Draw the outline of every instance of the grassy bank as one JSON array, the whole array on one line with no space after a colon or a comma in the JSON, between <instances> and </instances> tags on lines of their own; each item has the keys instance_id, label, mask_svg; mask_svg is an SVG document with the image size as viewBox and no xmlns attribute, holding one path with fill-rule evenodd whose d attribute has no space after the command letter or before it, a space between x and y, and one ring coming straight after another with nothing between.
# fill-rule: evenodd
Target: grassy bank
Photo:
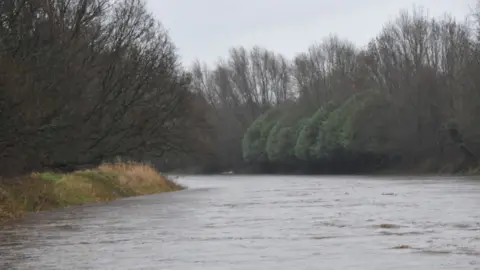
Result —
<instances>
[{"instance_id":1,"label":"grassy bank","mask_svg":"<svg viewBox=\"0 0 480 270\"><path fill-rule=\"evenodd\" d=\"M47 172L35 173L21 177L0 180L0 222L6 221L20 217L27 212L36 212L65 206L113 200L118 198L172 191L183 189L183 187L168 179L157 171L150 165L130 162L104 163L93 170L86 170L65 174Z\"/></svg>"}]
</instances>

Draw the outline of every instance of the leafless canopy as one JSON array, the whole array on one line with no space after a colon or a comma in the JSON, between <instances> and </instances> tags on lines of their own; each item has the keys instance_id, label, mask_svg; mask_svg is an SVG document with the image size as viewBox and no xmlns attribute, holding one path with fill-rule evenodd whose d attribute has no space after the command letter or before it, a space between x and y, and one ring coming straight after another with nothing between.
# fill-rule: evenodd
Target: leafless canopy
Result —
<instances>
[{"instance_id":1,"label":"leafless canopy","mask_svg":"<svg viewBox=\"0 0 480 270\"><path fill-rule=\"evenodd\" d=\"M147 153L161 154L166 151L185 150L189 147L183 135L188 126L196 124L193 102L197 99L187 90L191 79L179 66L174 46L163 27L148 13L141 0L123 0L114 2L106 0L3 0L0 6L0 170L17 172L48 167L93 163L117 156L135 157Z\"/></svg>"}]
</instances>

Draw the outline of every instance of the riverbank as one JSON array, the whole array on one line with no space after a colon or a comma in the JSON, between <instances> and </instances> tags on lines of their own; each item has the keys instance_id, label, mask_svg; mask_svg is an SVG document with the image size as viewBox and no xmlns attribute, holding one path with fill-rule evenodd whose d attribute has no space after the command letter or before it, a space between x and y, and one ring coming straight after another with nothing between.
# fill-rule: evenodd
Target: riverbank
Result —
<instances>
[{"instance_id":1,"label":"riverbank","mask_svg":"<svg viewBox=\"0 0 480 270\"><path fill-rule=\"evenodd\" d=\"M36 173L20 177L0 180L0 223L21 217L28 212L35 212L73 205L113 200L118 198L174 191L180 190L184 188L173 181L168 179L148 164L129 162L104 163L95 169L78 171L63 174L50 172Z\"/></svg>"},{"instance_id":2,"label":"riverbank","mask_svg":"<svg viewBox=\"0 0 480 270\"><path fill-rule=\"evenodd\" d=\"M364 175L387 176L429 176L433 175L442 176L480 176L480 164L471 164L467 167L458 161L441 163L431 159L426 159L415 163L404 163L389 164L386 166L378 166L377 168L367 167L366 168L352 171L346 170L342 170L345 166L339 165L331 170L326 169L321 170L323 166L319 165L319 169L315 171L315 165L309 164L302 167L289 166L288 164L265 166L246 165L242 167L236 167L234 170L226 168L207 173L200 169L195 170L189 169L177 169L170 172L172 174L197 175L228 175L232 174L239 175L290 175L294 176L303 175Z\"/></svg>"}]
</instances>

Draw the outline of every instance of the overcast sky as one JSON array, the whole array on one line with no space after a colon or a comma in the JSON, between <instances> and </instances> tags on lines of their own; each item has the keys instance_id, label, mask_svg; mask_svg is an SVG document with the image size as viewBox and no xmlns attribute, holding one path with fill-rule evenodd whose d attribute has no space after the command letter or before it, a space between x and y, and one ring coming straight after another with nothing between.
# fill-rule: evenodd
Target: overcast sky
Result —
<instances>
[{"instance_id":1,"label":"overcast sky","mask_svg":"<svg viewBox=\"0 0 480 270\"><path fill-rule=\"evenodd\" d=\"M394 18L398 15L401 9L411 9L415 6L425 8L431 16L439 16L448 13L461 20L475 7L476 0L255 0L147 0L148 9L164 24L177 47L183 63L188 66L196 59L212 65L218 58L227 56L229 48L236 46L250 47L257 45L276 51L290 58L299 52L305 51L314 42L320 41L331 33L337 34L342 38L346 38L360 46L365 44L381 30L383 24Z\"/></svg>"}]
</instances>

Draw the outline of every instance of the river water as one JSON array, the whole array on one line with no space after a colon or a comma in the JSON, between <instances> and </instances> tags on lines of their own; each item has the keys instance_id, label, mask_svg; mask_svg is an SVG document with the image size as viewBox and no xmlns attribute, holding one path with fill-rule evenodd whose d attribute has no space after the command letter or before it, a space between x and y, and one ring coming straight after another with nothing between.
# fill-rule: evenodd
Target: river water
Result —
<instances>
[{"instance_id":1,"label":"river water","mask_svg":"<svg viewBox=\"0 0 480 270\"><path fill-rule=\"evenodd\" d=\"M123 199L112 202L73 207L29 215L22 221L0 227L0 269L168 269L177 270L200 269L276 269L366 269L480 269L480 181L455 178L306 177L286 176L217 176L213 177L182 177L176 180L190 188L179 192Z\"/></svg>"}]
</instances>

